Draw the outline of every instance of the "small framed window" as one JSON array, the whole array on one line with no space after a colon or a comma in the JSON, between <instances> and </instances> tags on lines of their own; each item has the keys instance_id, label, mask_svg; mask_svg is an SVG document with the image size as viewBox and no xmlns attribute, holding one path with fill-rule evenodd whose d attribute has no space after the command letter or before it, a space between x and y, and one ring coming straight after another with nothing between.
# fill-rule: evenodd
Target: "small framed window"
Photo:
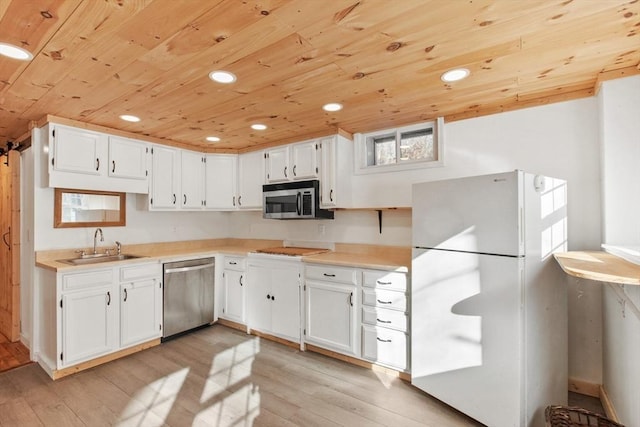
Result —
<instances>
[{"instance_id":1,"label":"small framed window","mask_svg":"<svg viewBox=\"0 0 640 427\"><path fill-rule=\"evenodd\" d=\"M435 121L393 129L355 135L357 149L359 155L356 155L356 170L365 173L379 172L391 170L411 169L421 167L442 166L442 133L437 130L443 126L443 120L440 118Z\"/></svg>"}]
</instances>

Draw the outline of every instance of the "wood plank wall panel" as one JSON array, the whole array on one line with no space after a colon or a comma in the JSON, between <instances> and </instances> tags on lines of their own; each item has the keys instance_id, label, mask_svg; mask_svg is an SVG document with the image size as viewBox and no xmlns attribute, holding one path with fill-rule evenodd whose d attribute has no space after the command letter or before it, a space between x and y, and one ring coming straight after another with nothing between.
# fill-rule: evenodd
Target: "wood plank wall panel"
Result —
<instances>
[{"instance_id":1,"label":"wood plank wall panel","mask_svg":"<svg viewBox=\"0 0 640 427\"><path fill-rule=\"evenodd\" d=\"M327 135L339 128L355 133L429 120L441 115L450 120L593 94L597 89L600 73L633 69L632 75L640 72L640 2L632 0L574 1L556 0L475 0L471 2L435 0L332 0L328 3L305 0L219 0L187 2L166 0L115 1L45 0L34 2L7 0L0 2L0 37L26 45L36 57L29 63L0 59L0 145L25 133L27 124L48 114L108 127L203 151L244 150L303 139L308 135ZM439 80L443 71L462 66L472 70L469 79L449 85ZM213 69L227 69L239 76L236 84L226 86L212 83L207 76ZM328 101L343 102L345 110L328 115L319 108ZM139 115L144 120L133 125L117 118L124 113ZM267 132L253 132L248 125L260 121L270 126ZM203 137L214 134L223 138L216 146L205 143Z\"/></svg>"},{"instance_id":2,"label":"wood plank wall panel","mask_svg":"<svg viewBox=\"0 0 640 427\"><path fill-rule=\"evenodd\" d=\"M20 331L20 207L20 155L16 150L8 153L8 167L6 164L7 156L0 157L0 334L4 335L9 341L14 342L19 339Z\"/></svg>"}]
</instances>

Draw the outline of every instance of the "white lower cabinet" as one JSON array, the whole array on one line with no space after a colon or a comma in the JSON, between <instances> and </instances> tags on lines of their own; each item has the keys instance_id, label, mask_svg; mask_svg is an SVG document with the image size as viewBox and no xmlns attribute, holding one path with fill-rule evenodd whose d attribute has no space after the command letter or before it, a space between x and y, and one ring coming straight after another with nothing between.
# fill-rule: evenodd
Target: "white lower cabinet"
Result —
<instances>
[{"instance_id":1,"label":"white lower cabinet","mask_svg":"<svg viewBox=\"0 0 640 427\"><path fill-rule=\"evenodd\" d=\"M122 267L120 273L120 347L124 348L151 340L162 336L162 286L161 277L162 271L159 264L155 263L132 267Z\"/></svg>"},{"instance_id":2,"label":"white lower cabinet","mask_svg":"<svg viewBox=\"0 0 640 427\"><path fill-rule=\"evenodd\" d=\"M142 264L84 269L77 271L56 273L48 270L38 269L37 273L40 277L39 284L35 290L37 294L35 309L38 313L39 332L33 344L37 359L49 375L56 377L56 371L98 358L134 345L140 344L162 337L162 313L161 264L148 262Z\"/></svg>"},{"instance_id":3,"label":"white lower cabinet","mask_svg":"<svg viewBox=\"0 0 640 427\"><path fill-rule=\"evenodd\" d=\"M295 342L300 342L301 334L300 328L301 322L301 288L300 284L302 264L298 261L288 261L265 259L253 259L249 256L247 273L248 281L248 295L247 302L248 314L247 319L249 328L258 331L263 332Z\"/></svg>"},{"instance_id":4,"label":"white lower cabinet","mask_svg":"<svg viewBox=\"0 0 640 427\"><path fill-rule=\"evenodd\" d=\"M352 268L330 265L318 265L307 263L305 267L305 342L323 348L402 371L409 371L409 334L407 285L407 275L402 272Z\"/></svg>"},{"instance_id":5,"label":"white lower cabinet","mask_svg":"<svg viewBox=\"0 0 640 427\"><path fill-rule=\"evenodd\" d=\"M100 286L93 288L63 294L61 300L61 328L62 346L59 361L61 367L65 367L115 351L118 347L118 301L113 286Z\"/></svg>"},{"instance_id":6,"label":"white lower cabinet","mask_svg":"<svg viewBox=\"0 0 640 427\"><path fill-rule=\"evenodd\" d=\"M362 357L367 360L403 371L409 371L409 349L408 297L407 275L403 273L378 270L363 270L362 304Z\"/></svg>"},{"instance_id":7,"label":"white lower cabinet","mask_svg":"<svg viewBox=\"0 0 640 427\"><path fill-rule=\"evenodd\" d=\"M354 285L337 284L307 280L306 285L306 317L305 342L350 355L357 355L358 347L356 339L357 333L357 311L354 304L357 293Z\"/></svg>"},{"instance_id":8,"label":"white lower cabinet","mask_svg":"<svg viewBox=\"0 0 640 427\"><path fill-rule=\"evenodd\" d=\"M306 289L305 304L306 313L305 318L305 342L344 354L359 357L357 307L358 291L358 278L357 269L353 268L338 267L330 265L319 265L307 264L305 270L305 285Z\"/></svg>"},{"instance_id":9,"label":"white lower cabinet","mask_svg":"<svg viewBox=\"0 0 640 427\"><path fill-rule=\"evenodd\" d=\"M224 259L223 284L224 290L222 312L221 317L235 322L244 324L246 323L245 306L246 295L245 290L245 257L225 256Z\"/></svg>"},{"instance_id":10,"label":"white lower cabinet","mask_svg":"<svg viewBox=\"0 0 640 427\"><path fill-rule=\"evenodd\" d=\"M404 371L407 367L408 343L407 334L401 331L367 325L362 325L362 346L363 358Z\"/></svg>"}]
</instances>

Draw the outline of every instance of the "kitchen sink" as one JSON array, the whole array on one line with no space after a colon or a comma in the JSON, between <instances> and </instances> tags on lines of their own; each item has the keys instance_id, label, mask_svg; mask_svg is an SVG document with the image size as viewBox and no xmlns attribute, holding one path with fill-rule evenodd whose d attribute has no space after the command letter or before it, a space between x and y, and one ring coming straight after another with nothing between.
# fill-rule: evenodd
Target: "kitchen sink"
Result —
<instances>
[{"instance_id":1,"label":"kitchen sink","mask_svg":"<svg viewBox=\"0 0 640 427\"><path fill-rule=\"evenodd\" d=\"M142 256L133 255L129 254L97 254L93 255L86 255L82 257L76 258L57 260L60 262L73 265L81 265L119 261L138 258L141 258Z\"/></svg>"}]
</instances>

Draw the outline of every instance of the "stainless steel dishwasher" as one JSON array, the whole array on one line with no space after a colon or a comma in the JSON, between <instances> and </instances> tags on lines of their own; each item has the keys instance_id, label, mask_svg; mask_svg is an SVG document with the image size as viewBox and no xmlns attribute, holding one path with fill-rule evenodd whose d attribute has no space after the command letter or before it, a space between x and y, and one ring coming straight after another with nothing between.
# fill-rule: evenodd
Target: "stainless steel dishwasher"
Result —
<instances>
[{"instance_id":1,"label":"stainless steel dishwasher","mask_svg":"<svg viewBox=\"0 0 640 427\"><path fill-rule=\"evenodd\" d=\"M214 274L215 258L204 258L191 260L167 263L163 264L164 270L163 317L164 326L163 339L201 326L210 324L214 319Z\"/></svg>"}]
</instances>

